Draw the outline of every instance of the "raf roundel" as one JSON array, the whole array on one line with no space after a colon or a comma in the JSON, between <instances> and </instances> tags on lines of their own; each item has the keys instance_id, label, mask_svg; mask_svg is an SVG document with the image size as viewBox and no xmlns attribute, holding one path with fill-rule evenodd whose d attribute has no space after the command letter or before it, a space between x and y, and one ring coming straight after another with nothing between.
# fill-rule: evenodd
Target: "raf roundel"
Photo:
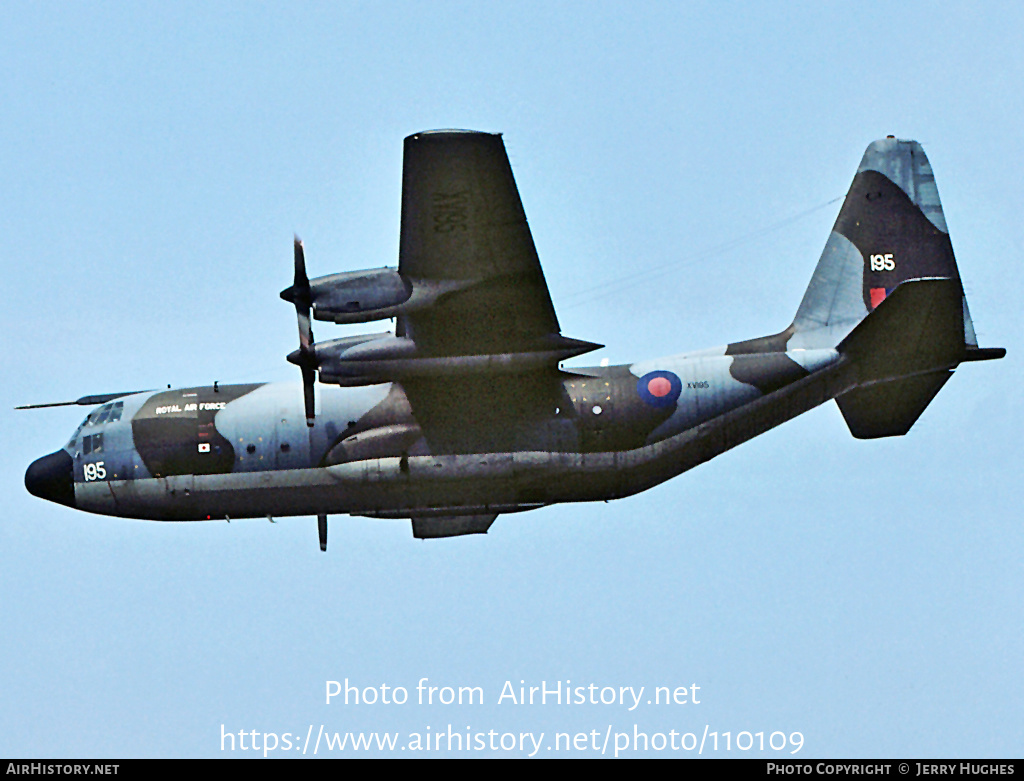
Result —
<instances>
[{"instance_id":1,"label":"raf roundel","mask_svg":"<svg viewBox=\"0 0 1024 781\"><path fill-rule=\"evenodd\" d=\"M640 397L648 404L655 407L669 407L674 405L678 399L682 388L681 382L677 375L668 371L653 371L642 376L638 381L637 388Z\"/></svg>"}]
</instances>

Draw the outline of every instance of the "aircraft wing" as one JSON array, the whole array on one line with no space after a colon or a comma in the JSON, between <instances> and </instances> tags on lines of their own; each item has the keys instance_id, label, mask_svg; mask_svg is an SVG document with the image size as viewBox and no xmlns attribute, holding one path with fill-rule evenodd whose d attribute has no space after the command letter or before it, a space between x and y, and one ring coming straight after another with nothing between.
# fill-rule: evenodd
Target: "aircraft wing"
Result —
<instances>
[{"instance_id":1,"label":"aircraft wing","mask_svg":"<svg viewBox=\"0 0 1024 781\"><path fill-rule=\"evenodd\" d=\"M468 452L486 442L499 450L514 429L507 421L550 416L561 405L561 361L598 349L602 345L562 336L501 136L471 131L426 131L405 138L399 268L307 279L302 244L295 241L295 283L281 295L296 305L301 349L288 357L303 368L307 421L312 421L312 376L317 369L320 381L348 386L400 382L434 452ZM310 327L310 309L316 317L346 324L397 317L395 334L363 335L314 344Z\"/></svg>"},{"instance_id":2,"label":"aircraft wing","mask_svg":"<svg viewBox=\"0 0 1024 781\"><path fill-rule=\"evenodd\" d=\"M600 345L562 336L501 135L466 131L428 131L405 138L399 272L414 288L420 285L445 290L428 306L399 314L396 335L412 340L419 355L439 358L448 368L434 375L399 377L431 447L452 452L470 451L484 442L497 449L514 447L510 422L548 415L560 404L561 376L559 361L597 349Z\"/></svg>"},{"instance_id":3,"label":"aircraft wing","mask_svg":"<svg viewBox=\"0 0 1024 781\"><path fill-rule=\"evenodd\" d=\"M399 266L400 275L414 282L441 283L455 290L440 297L432 306L399 316L398 335L412 337L420 349L437 356L514 353L536 350L538 340L559 334L559 326L501 136L472 131L428 131L405 138Z\"/></svg>"}]
</instances>

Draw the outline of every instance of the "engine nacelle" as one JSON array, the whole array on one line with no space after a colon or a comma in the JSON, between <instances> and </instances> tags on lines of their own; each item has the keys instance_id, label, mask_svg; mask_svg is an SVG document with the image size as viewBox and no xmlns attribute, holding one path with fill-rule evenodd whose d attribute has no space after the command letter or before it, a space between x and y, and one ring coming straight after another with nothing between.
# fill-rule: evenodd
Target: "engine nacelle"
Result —
<instances>
[{"instance_id":1,"label":"engine nacelle","mask_svg":"<svg viewBox=\"0 0 1024 781\"><path fill-rule=\"evenodd\" d=\"M413 285L399 274L396 268L385 268L373 270L338 273L310 280L310 293L313 318L320 320L332 321L339 324L357 323L389 318L401 312L402 305L409 301L413 292Z\"/></svg>"},{"instance_id":2,"label":"engine nacelle","mask_svg":"<svg viewBox=\"0 0 1024 781\"><path fill-rule=\"evenodd\" d=\"M421 351L411 338L388 333L356 336L317 344L315 350L320 382L345 386L356 386L427 377L481 373L506 374L534 371L547 367L554 368L562 361L602 347L596 344L559 335L541 337L517 352L462 355L438 355ZM297 363L297 352L288 359Z\"/></svg>"}]
</instances>

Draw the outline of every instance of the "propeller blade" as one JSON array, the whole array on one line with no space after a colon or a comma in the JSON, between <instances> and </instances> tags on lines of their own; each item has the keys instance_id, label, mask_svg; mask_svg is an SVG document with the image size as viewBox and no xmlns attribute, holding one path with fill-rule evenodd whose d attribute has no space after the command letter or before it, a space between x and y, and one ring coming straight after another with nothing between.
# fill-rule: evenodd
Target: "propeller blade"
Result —
<instances>
[{"instance_id":1,"label":"propeller blade","mask_svg":"<svg viewBox=\"0 0 1024 781\"><path fill-rule=\"evenodd\" d=\"M294 280L292 286L281 292L281 298L294 304L297 316L299 343L299 351L288 356L289 361L299 366L302 372L304 404L307 426L313 427L315 416L315 400L314 387L316 379L317 362L314 337L312 332L310 312L311 306L311 290L305 266L304 249L302 241L295 235L294 242Z\"/></svg>"},{"instance_id":2,"label":"propeller blade","mask_svg":"<svg viewBox=\"0 0 1024 781\"><path fill-rule=\"evenodd\" d=\"M311 302L311 292L308 277L305 270L304 247L297 235L294 239L294 281L291 290L291 299L295 305L298 319L300 350L305 358L311 352L314 341L311 326L310 314Z\"/></svg>"},{"instance_id":3,"label":"propeller blade","mask_svg":"<svg viewBox=\"0 0 1024 781\"><path fill-rule=\"evenodd\" d=\"M303 382L304 400L304 406L307 426L311 428L314 426L315 414L315 398L314 394L315 372L315 368L312 368L303 366L301 370Z\"/></svg>"},{"instance_id":4,"label":"propeller blade","mask_svg":"<svg viewBox=\"0 0 1024 781\"><path fill-rule=\"evenodd\" d=\"M326 551L327 545L327 518L326 514L318 514L317 518L318 520L318 530L320 547L321 551Z\"/></svg>"},{"instance_id":5,"label":"propeller blade","mask_svg":"<svg viewBox=\"0 0 1024 781\"><path fill-rule=\"evenodd\" d=\"M311 327L311 323L308 309L302 310L296 304L297 313L300 351L304 358L313 354L313 348L314 340Z\"/></svg>"},{"instance_id":6,"label":"propeller blade","mask_svg":"<svg viewBox=\"0 0 1024 781\"><path fill-rule=\"evenodd\" d=\"M309 286L308 278L305 269L304 250L304 245L297 235L294 238L295 273L294 284L297 289L304 289L308 296Z\"/></svg>"}]
</instances>

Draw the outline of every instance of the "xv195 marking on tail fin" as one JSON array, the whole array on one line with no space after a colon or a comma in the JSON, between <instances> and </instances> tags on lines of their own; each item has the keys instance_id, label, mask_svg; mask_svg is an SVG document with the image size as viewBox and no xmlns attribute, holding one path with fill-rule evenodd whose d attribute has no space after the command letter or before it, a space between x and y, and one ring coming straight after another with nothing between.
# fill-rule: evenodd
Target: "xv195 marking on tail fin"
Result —
<instances>
[{"instance_id":1,"label":"xv195 marking on tail fin","mask_svg":"<svg viewBox=\"0 0 1024 781\"><path fill-rule=\"evenodd\" d=\"M615 499L645 490L833 398L855 437L870 438L906 434L960 362L1001 358L1006 350L978 346L931 167L918 142L885 138L868 146L791 325L782 332L710 349L616 366L565 368L563 362L601 346L562 335L500 134L430 130L406 138L398 267L307 277L304 245L296 239L294 283L280 295L296 307L301 345L288 359L301 368L301 383L210 387L85 397L77 403L97 404L63 448L32 463L25 476L26 488L36 496L89 512L159 521L316 515L321 549L326 549L328 514L410 519L413 535L422 539L486 533L498 514L530 510L557 503ZM311 319L346 325L396 319L395 330L314 342Z\"/></svg>"}]
</instances>

